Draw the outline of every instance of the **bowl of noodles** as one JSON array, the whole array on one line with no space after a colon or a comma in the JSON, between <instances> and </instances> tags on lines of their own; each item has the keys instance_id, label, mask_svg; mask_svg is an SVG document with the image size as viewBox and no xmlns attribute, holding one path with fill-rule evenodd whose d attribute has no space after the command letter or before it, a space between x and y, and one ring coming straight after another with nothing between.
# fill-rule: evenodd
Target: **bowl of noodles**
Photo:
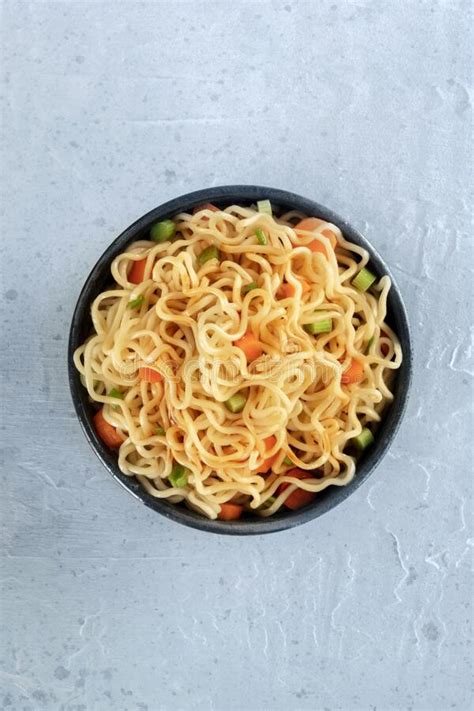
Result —
<instances>
[{"instance_id":1,"label":"bowl of noodles","mask_svg":"<svg viewBox=\"0 0 474 711\"><path fill-rule=\"evenodd\" d=\"M218 533L259 534L286 529L318 517L344 500L367 479L386 453L404 416L411 376L411 348L408 322L401 295L385 263L364 237L345 220L318 203L286 191L258 186L224 186L193 192L161 205L133 223L105 250L85 282L73 316L69 342L69 379L75 409L90 445L113 477L135 497L166 517L195 528Z\"/></svg>"}]
</instances>

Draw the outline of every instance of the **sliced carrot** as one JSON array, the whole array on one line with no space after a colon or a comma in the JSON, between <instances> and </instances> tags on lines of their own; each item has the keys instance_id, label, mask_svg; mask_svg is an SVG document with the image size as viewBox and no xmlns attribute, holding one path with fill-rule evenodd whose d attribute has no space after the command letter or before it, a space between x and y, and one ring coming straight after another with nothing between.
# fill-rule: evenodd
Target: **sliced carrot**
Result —
<instances>
[{"instance_id":1,"label":"sliced carrot","mask_svg":"<svg viewBox=\"0 0 474 711\"><path fill-rule=\"evenodd\" d=\"M263 348L262 344L255 335L251 331L247 331L242 338L235 341L235 345L244 351L248 362L250 362L261 356L263 352Z\"/></svg>"},{"instance_id":2,"label":"sliced carrot","mask_svg":"<svg viewBox=\"0 0 474 711\"><path fill-rule=\"evenodd\" d=\"M236 504L228 503L224 503L220 505L220 511L217 517L221 520L235 520L239 519L241 515L243 510L243 506Z\"/></svg>"},{"instance_id":3,"label":"sliced carrot","mask_svg":"<svg viewBox=\"0 0 474 711\"><path fill-rule=\"evenodd\" d=\"M160 372L152 368L148 367L140 367L138 371L139 377L142 380L153 383L161 382L163 381L163 377Z\"/></svg>"},{"instance_id":4,"label":"sliced carrot","mask_svg":"<svg viewBox=\"0 0 474 711\"><path fill-rule=\"evenodd\" d=\"M195 214L200 211L206 209L212 211L219 211L219 208L214 205L210 203L206 203L195 207L193 210L193 214Z\"/></svg>"},{"instance_id":5,"label":"sliced carrot","mask_svg":"<svg viewBox=\"0 0 474 711\"><path fill-rule=\"evenodd\" d=\"M278 291L278 295L282 298L288 298L294 296L296 292L296 289L293 284L289 283L283 283L280 287ZM300 280L302 288L302 294L303 296L310 291L311 287L305 280Z\"/></svg>"},{"instance_id":6,"label":"sliced carrot","mask_svg":"<svg viewBox=\"0 0 474 711\"><path fill-rule=\"evenodd\" d=\"M257 473L264 473L268 471L271 467L278 456L278 452L270 458L265 459L255 470L252 470L252 474ZM276 442L276 438L274 436L270 436L264 440L266 450L270 450Z\"/></svg>"},{"instance_id":7,"label":"sliced carrot","mask_svg":"<svg viewBox=\"0 0 474 711\"><path fill-rule=\"evenodd\" d=\"M108 446L112 448L116 448L120 447L124 440L118 433L116 429L106 421L103 415L103 408L95 414L93 418L96 431L101 440Z\"/></svg>"},{"instance_id":8,"label":"sliced carrot","mask_svg":"<svg viewBox=\"0 0 474 711\"><path fill-rule=\"evenodd\" d=\"M287 508L294 510L298 509L308 504L315 498L316 494L315 492L311 492L301 489L297 489L291 493L285 501L284 504ZM309 472L296 468L288 471L285 475L293 477L293 478L302 479L312 478L312 476ZM290 486L291 484L284 482L278 488L277 494L280 494Z\"/></svg>"},{"instance_id":9,"label":"sliced carrot","mask_svg":"<svg viewBox=\"0 0 474 711\"><path fill-rule=\"evenodd\" d=\"M134 261L130 270L128 274L128 281L135 284L141 283L143 281L144 277L146 263L146 259L141 259L143 260Z\"/></svg>"},{"instance_id":10,"label":"sliced carrot","mask_svg":"<svg viewBox=\"0 0 474 711\"><path fill-rule=\"evenodd\" d=\"M309 231L313 231L320 228L319 227L325 222L318 218L310 217L302 220L295 226L295 229ZM323 253L327 256L326 248L324 244L317 240L315 240L307 245L311 251ZM328 238L333 249L337 246L337 238L333 230L326 228L320 233L324 236Z\"/></svg>"},{"instance_id":11,"label":"sliced carrot","mask_svg":"<svg viewBox=\"0 0 474 711\"><path fill-rule=\"evenodd\" d=\"M341 379L341 384L353 384L361 382L364 378L364 371L363 364L359 361L355 359L351 359L349 366L342 374Z\"/></svg>"}]
</instances>

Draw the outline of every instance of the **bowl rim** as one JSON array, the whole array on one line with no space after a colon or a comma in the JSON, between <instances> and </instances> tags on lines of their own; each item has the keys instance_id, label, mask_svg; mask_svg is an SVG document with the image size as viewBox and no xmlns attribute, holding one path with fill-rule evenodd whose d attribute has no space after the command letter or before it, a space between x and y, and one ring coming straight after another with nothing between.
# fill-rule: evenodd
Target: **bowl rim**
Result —
<instances>
[{"instance_id":1,"label":"bowl rim","mask_svg":"<svg viewBox=\"0 0 474 711\"><path fill-rule=\"evenodd\" d=\"M195 529L215 533L237 535L260 535L289 529L319 517L344 501L366 481L383 459L394 439L401 424L407 405L411 386L413 353L407 312L398 286L390 270L378 252L350 222L322 204L286 190L256 185L225 185L201 189L174 198L150 210L121 232L104 251L90 272L81 290L72 317L68 346L68 373L71 396L76 413L89 445L116 482L138 500L167 518ZM379 429L382 435L358 462L354 477L346 486L329 486L308 506L296 511L284 510L269 518L243 519L231 522L208 519L196 512L150 495L135 478L124 475L118 468L116 453L108 449L98 437L92 424L91 409L87 393L81 382L73 361L74 350L83 342L84 322L90 318L90 305L109 271L111 262L131 242L137 239L155 221L173 216L179 212L188 211L200 204L211 202L226 206L251 203L266 198L274 204L289 209L295 209L312 216L318 216L338 226L349 240L365 248L370 254L371 269L378 275L387 274L392 282L386 311L395 321L404 356L402 364L396 375L394 399L384 414Z\"/></svg>"}]
</instances>

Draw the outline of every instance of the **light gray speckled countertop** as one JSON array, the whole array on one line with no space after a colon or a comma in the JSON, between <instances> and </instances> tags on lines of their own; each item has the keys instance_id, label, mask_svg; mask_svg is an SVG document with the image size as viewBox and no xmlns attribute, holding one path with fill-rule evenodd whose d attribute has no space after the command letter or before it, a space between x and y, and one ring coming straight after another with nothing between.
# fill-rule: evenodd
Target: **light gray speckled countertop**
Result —
<instances>
[{"instance_id":1,"label":"light gray speckled countertop","mask_svg":"<svg viewBox=\"0 0 474 711\"><path fill-rule=\"evenodd\" d=\"M9 711L130 711L445 710L470 708L471 647L472 448L467 425L473 393L468 280L472 277L469 225L470 78L468 52L469 0L402 0L162 2L3 2L2 29L4 88L3 204L2 355L4 376L2 415L3 468L0 676L0 706ZM163 519L133 501L110 478L87 445L73 411L66 376L66 343L72 310L85 277L101 252L126 225L159 203L199 187L240 182L267 184L301 193L330 206L359 226L391 265L406 300L413 329L416 362L413 393L399 437L371 481L330 514L299 529L266 537L226 538L192 531Z\"/></svg>"}]
</instances>

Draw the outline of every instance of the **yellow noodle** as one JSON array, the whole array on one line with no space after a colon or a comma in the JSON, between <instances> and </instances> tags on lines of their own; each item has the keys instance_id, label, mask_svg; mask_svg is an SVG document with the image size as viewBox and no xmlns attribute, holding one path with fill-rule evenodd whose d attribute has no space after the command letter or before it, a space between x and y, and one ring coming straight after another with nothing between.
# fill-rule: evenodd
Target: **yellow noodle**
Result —
<instances>
[{"instance_id":1,"label":"yellow noodle","mask_svg":"<svg viewBox=\"0 0 474 711\"><path fill-rule=\"evenodd\" d=\"M75 353L74 359L91 399L102 405L104 418L124 437L117 456L122 473L136 477L152 496L182 503L210 518L218 517L221 504L232 500L265 517L275 514L296 489L317 493L330 485L345 486L356 473L355 458L344 450L367 424L379 422L384 405L393 398L390 388L391 373L402 364L402 351L397 336L385 322L390 279L385 275L368 294L359 291L350 284L359 269L370 261L365 249L347 241L337 227L323 221L313 233L293 228L305 216L295 210L277 218L256 212L252 207L231 206L218 212L207 209L175 215L176 239L162 244L140 239L114 260L110 271L117 285L100 294L92 305L93 334ZM235 342L250 330L262 342L263 356L250 363ZM341 373L352 357L363 364L364 380L359 384L341 385ZM315 320L315 311L332 320L332 332L310 336L302 327ZM175 462L189 469L187 484L177 489L167 480ZM140 284L129 283L127 275L135 260L146 259L145 278ZM243 412L234 414L226 408L225 401L241 390L248 398ZM164 377L163 382L149 383L139 378L138 368L153 365ZM199 266L198 255L211 244L218 247L221 257ZM290 457L294 467L310 472L310 478L295 480L283 459ZM264 460L275 455L271 472L263 475L255 471ZM284 280L293 286L296 295L285 299L278 292ZM306 248L314 238L326 246L327 255ZM337 237L337 250L330 249L326 229L330 228ZM268 242L261 246L254 235L258 227L264 231ZM243 295L242 288L254 282L259 286ZM114 388L123 393L123 400L109 395ZM130 301L144 297L139 307L130 308ZM309 288L304 294L300 280L304 279ZM270 449L266 450L265 439L272 437ZM166 434L156 434L159 426Z\"/></svg>"}]
</instances>

